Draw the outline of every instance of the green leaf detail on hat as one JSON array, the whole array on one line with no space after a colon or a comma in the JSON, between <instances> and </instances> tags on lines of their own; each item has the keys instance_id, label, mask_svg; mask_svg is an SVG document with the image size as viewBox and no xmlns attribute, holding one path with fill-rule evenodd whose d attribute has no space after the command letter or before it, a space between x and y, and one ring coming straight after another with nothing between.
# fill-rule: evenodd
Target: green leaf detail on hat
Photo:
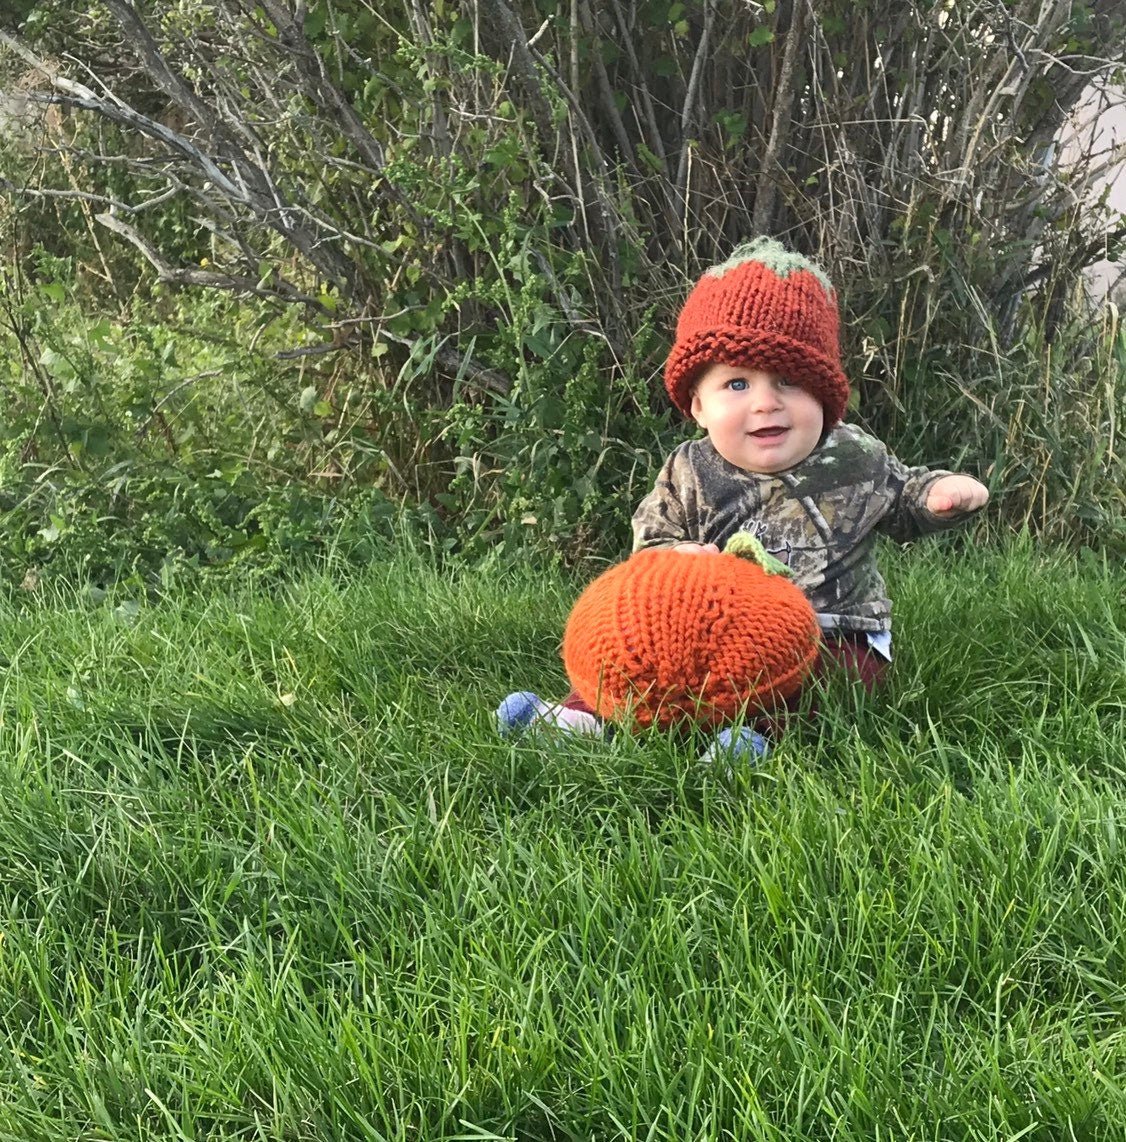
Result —
<instances>
[{"instance_id":1,"label":"green leaf detail on hat","mask_svg":"<svg viewBox=\"0 0 1126 1142\"><path fill-rule=\"evenodd\" d=\"M790 569L782 562L768 553L760 540L747 531L740 531L729 538L723 549L723 554L731 554L754 561L768 574L791 575Z\"/></svg>"},{"instance_id":2,"label":"green leaf detail on hat","mask_svg":"<svg viewBox=\"0 0 1126 1142\"><path fill-rule=\"evenodd\" d=\"M762 236L736 247L727 260L704 271L706 276L720 277L748 261L760 262L782 279L797 271L804 270L815 276L823 286L827 294L833 294L833 287L827 275L814 263L798 253L788 250L775 239Z\"/></svg>"}]
</instances>

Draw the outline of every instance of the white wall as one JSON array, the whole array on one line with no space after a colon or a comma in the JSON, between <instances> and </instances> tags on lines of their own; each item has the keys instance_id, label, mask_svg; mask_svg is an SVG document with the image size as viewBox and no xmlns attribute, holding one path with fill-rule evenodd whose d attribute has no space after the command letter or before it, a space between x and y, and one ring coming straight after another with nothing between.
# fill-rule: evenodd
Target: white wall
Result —
<instances>
[{"instance_id":1,"label":"white wall","mask_svg":"<svg viewBox=\"0 0 1126 1142\"><path fill-rule=\"evenodd\" d=\"M1109 89L1103 98L1093 89L1090 99L1081 103L1072 126L1070 137L1065 138L1063 153L1064 162L1091 144L1097 152L1119 147L1121 154L1117 167L1106 174L1098 185L1098 189L1109 188L1108 205L1112 210L1126 214L1126 88ZM1102 298L1117 282L1116 296L1121 297L1123 286L1119 280L1126 271L1126 259L1120 257L1113 263L1103 260L1091 267L1087 275L1094 294Z\"/></svg>"}]
</instances>

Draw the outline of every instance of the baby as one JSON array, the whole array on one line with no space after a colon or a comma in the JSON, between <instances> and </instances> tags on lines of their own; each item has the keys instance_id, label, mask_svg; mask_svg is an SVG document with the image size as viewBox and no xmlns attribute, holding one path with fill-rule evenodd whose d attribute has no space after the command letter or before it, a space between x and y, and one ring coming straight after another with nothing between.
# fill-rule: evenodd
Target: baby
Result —
<instances>
[{"instance_id":1,"label":"baby","mask_svg":"<svg viewBox=\"0 0 1126 1142\"><path fill-rule=\"evenodd\" d=\"M708 270L690 292L678 319L675 341L666 364L665 384L672 402L707 434L675 447L633 517L634 550L666 545L690 558L714 556L734 533L748 530L783 564L814 606L824 635L823 662L852 670L869 689L881 681L891 657L891 604L873 552L877 531L902 541L961 524L989 501L987 488L969 475L902 465L877 438L843 422L850 386L841 368L837 298L821 268L771 239L759 238L738 248L727 261ZM539 721L576 732L599 732L601 723L576 695L552 706L527 691L509 695L496 712L501 732L508 733ZM723 730L718 745L737 754L764 754L769 744L763 734L742 726L735 735Z\"/></svg>"}]
</instances>

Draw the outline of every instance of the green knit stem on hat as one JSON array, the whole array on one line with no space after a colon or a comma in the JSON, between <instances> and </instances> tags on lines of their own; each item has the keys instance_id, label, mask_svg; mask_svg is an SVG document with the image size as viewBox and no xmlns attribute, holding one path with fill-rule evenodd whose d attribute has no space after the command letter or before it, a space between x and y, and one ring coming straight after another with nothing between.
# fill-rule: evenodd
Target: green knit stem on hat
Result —
<instances>
[{"instance_id":1,"label":"green knit stem on hat","mask_svg":"<svg viewBox=\"0 0 1126 1142\"><path fill-rule=\"evenodd\" d=\"M768 553L760 540L747 531L740 531L730 537L723 548L723 554L731 554L748 559L759 564L767 574L791 575L790 569L783 563Z\"/></svg>"},{"instance_id":2,"label":"green knit stem on hat","mask_svg":"<svg viewBox=\"0 0 1126 1142\"><path fill-rule=\"evenodd\" d=\"M760 236L738 246L725 261L706 270L704 275L719 277L748 261L756 261L764 265L782 279L795 272L805 270L814 275L822 284L827 294L833 294L833 287L827 275L817 265L798 253L788 250L776 239Z\"/></svg>"}]
</instances>

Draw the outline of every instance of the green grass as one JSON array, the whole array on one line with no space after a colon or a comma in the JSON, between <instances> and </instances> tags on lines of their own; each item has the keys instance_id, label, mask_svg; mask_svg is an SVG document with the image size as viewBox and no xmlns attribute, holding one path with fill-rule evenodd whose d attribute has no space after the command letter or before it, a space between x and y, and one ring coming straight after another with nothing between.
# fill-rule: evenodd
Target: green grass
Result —
<instances>
[{"instance_id":1,"label":"green grass","mask_svg":"<svg viewBox=\"0 0 1126 1142\"><path fill-rule=\"evenodd\" d=\"M0 1138L44 1140L209 1139L838 1139L1120 1139L1126 1136L1126 584L1123 570L1028 550L967 552L935 542L886 556L898 617L895 680L876 700L835 684L818 721L786 736L767 763L730 781L695 760L698 745L663 738L503 743L492 733L492 707L509 688L562 689L556 642L577 583L492 569L441 573L409 553L357 575L308 574L286 589L174 596L137 607L61 591L48 598L13 594L0 604L0 961Z\"/></svg>"}]
</instances>

